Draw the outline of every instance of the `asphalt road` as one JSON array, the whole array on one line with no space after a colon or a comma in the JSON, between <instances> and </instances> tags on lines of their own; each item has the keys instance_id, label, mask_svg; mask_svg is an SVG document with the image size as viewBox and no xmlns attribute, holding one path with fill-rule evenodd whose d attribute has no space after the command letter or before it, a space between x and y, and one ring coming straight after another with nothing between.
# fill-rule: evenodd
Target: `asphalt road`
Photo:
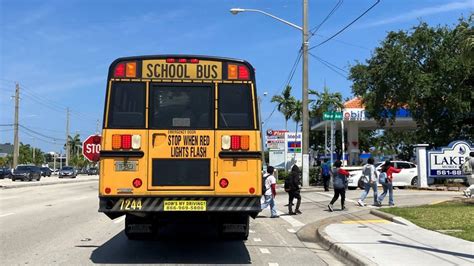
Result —
<instances>
[{"instance_id":1,"label":"asphalt road","mask_svg":"<svg viewBox=\"0 0 474 266\"><path fill-rule=\"evenodd\" d=\"M362 209L353 202L348 202L348 211L330 213L325 209L333 192L323 192L319 189L303 192L302 215L294 216L285 215L286 194L280 193L277 197L277 205L281 215L279 219L271 219L269 210L264 210L257 219L251 221L250 235L248 241L223 241L218 239L214 228L196 225L174 225L163 228L163 240L137 241L128 241L124 234L124 218L113 220L98 212L97 180L87 182L16 188L0 190L0 260L4 265L17 264L126 264L130 263L162 264L233 264L278 265L336 265L340 263L337 259L316 245L299 241L295 233L305 225L334 215L344 215L348 217ZM394 199L398 205L411 205L419 203L430 203L451 198L460 193L396 190ZM348 191L349 198L356 199L361 191Z\"/></svg>"}]
</instances>

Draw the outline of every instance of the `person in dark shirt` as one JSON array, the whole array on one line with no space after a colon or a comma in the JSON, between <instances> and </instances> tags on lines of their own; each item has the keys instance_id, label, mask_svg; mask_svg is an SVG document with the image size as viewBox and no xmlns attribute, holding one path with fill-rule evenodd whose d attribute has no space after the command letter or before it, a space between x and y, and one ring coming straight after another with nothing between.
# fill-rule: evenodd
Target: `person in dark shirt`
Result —
<instances>
[{"instance_id":1,"label":"person in dark shirt","mask_svg":"<svg viewBox=\"0 0 474 266\"><path fill-rule=\"evenodd\" d=\"M341 160L337 160L334 164L334 168L332 171L334 194L334 195L329 205L328 206L329 211L334 211L333 206L334 202L339 198L339 194L341 197L341 210L345 210L345 193L347 181L347 177L349 176L349 172L341 168L342 164Z\"/></svg>"},{"instance_id":2,"label":"person in dark shirt","mask_svg":"<svg viewBox=\"0 0 474 266\"><path fill-rule=\"evenodd\" d=\"M288 213L291 215L300 214L302 213L299 209L301 203L300 186L300 170L298 166L294 165L291 170L289 177L289 189L288 193L289 197ZM295 206L295 210L293 213L292 207L292 203L295 198L297 199L296 208Z\"/></svg>"}]
</instances>

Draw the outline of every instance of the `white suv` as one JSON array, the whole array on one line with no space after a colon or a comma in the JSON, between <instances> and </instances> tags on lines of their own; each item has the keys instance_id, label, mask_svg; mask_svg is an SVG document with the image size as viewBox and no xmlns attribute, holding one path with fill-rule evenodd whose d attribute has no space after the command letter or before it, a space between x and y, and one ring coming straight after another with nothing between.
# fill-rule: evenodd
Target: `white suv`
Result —
<instances>
[{"instance_id":1,"label":"white suv","mask_svg":"<svg viewBox=\"0 0 474 266\"><path fill-rule=\"evenodd\" d=\"M417 165L411 162L403 161L391 161L391 166L402 170L400 173L393 173L393 186L399 187L410 186L410 185L415 186L418 184ZM348 180L348 189L352 190L358 188L356 187L362 188L363 186L361 179L362 174L362 170L358 170L354 171L351 171ZM376 170L380 172L380 168L384 162L379 162L374 164Z\"/></svg>"}]
</instances>

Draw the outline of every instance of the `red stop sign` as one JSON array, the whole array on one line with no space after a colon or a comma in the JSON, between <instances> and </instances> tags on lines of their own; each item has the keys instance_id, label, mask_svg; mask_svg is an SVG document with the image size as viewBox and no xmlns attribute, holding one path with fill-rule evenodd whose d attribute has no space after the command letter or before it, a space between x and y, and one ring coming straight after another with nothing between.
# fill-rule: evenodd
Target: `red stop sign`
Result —
<instances>
[{"instance_id":1,"label":"red stop sign","mask_svg":"<svg viewBox=\"0 0 474 266\"><path fill-rule=\"evenodd\" d=\"M101 141L101 136L99 135L91 135L83 142L82 151L82 152L85 158L92 162L96 162L99 161L100 157Z\"/></svg>"}]
</instances>

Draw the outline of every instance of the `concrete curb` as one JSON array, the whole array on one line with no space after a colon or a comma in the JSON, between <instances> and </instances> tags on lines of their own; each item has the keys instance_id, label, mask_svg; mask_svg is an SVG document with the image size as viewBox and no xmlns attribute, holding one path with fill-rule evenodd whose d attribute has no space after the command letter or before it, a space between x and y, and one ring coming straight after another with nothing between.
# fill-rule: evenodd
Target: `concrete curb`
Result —
<instances>
[{"instance_id":1,"label":"concrete curb","mask_svg":"<svg viewBox=\"0 0 474 266\"><path fill-rule=\"evenodd\" d=\"M367 258L346 247L338 243L333 239L325 232L325 228L331 224L338 222L342 219L342 216L337 216L335 217L327 218L317 222L306 225L297 232L297 236L301 242L308 242L317 243L340 260L347 265L377 265Z\"/></svg>"},{"instance_id":2,"label":"concrete curb","mask_svg":"<svg viewBox=\"0 0 474 266\"><path fill-rule=\"evenodd\" d=\"M416 225L409 221L401 217L397 216L387 213L377 210L373 209L369 211L371 212L370 213L374 215L392 222L407 226L413 226L417 227Z\"/></svg>"},{"instance_id":3,"label":"concrete curb","mask_svg":"<svg viewBox=\"0 0 474 266\"><path fill-rule=\"evenodd\" d=\"M64 181L44 182L39 182L31 183L31 182L25 185L0 185L0 189L11 189L27 187L42 186L50 185L65 184L75 183L92 182L98 182L98 179L89 179L85 180L77 179L75 180L68 181Z\"/></svg>"}]
</instances>

